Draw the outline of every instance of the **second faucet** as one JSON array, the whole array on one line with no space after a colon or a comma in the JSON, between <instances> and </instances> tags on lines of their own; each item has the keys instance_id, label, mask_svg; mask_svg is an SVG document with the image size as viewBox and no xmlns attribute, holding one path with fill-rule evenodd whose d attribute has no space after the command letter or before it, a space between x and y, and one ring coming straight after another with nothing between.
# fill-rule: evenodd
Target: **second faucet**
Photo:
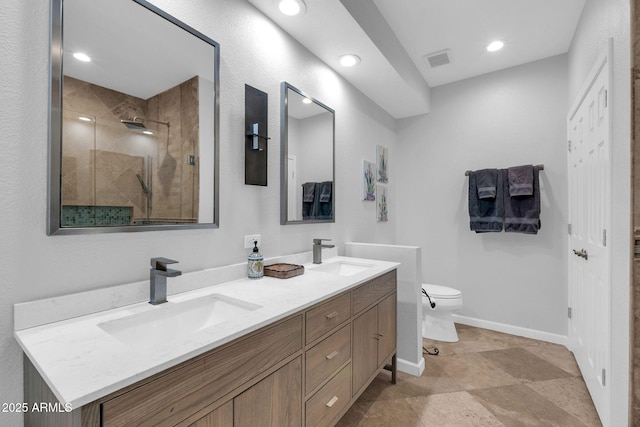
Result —
<instances>
[{"instance_id":1,"label":"second faucet","mask_svg":"<svg viewBox=\"0 0 640 427\"><path fill-rule=\"evenodd\" d=\"M332 245L322 244L323 241L331 241L331 239L313 239L313 263L316 264L321 264L322 262L322 248L334 248L335 246L336 245Z\"/></svg>"}]
</instances>

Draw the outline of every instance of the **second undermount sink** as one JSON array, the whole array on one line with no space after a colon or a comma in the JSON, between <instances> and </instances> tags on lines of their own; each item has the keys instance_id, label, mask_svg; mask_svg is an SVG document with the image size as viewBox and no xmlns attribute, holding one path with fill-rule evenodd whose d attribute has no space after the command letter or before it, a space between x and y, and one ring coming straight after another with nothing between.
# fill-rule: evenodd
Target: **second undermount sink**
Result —
<instances>
[{"instance_id":1,"label":"second undermount sink","mask_svg":"<svg viewBox=\"0 0 640 427\"><path fill-rule=\"evenodd\" d=\"M123 343L135 347L148 348L176 341L224 322L237 316L241 316L260 307L256 304L219 294L212 295L176 303L170 302L156 306L149 310L108 321L98 324L99 327Z\"/></svg>"},{"instance_id":2,"label":"second undermount sink","mask_svg":"<svg viewBox=\"0 0 640 427\"><path fill-rule=\"evenodd\" d=\"M373 266L372 264L368 264L352 262L348 261L338 261L334 262L325 263L312 267L313 270L327 273L334 274L341 276L351 276L367 270Z\"/></svg>"}]
</instances>

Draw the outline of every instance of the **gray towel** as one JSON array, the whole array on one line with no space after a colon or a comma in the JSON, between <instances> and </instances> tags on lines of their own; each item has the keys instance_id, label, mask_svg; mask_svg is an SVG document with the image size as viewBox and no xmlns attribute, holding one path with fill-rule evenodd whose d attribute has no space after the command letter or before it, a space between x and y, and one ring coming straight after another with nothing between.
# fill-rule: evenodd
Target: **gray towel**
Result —
<instances>
[{"instance_id":1,"label":"gray towel","mask_svg":"<svg viewBox=\"0 0 640 427\"><path fill-rule=\"evenodd\" d=\"M505 175L498 170L496 181L496 197L492 199L481 199L478 197L477 184L477 172L471 172L469 176L468 205L470 220L470 228L477 233L488 232L501 232L503 227L504 207L504 199L503 195L504 187L503 183Z\"/></svg>"},{"instance_id":2,"label":"gray towel","mask_svg":"<svg viewBox=\"0 0 640 427\"><path fill-rule=\"evenodd\" d=\"M322 203L327 203L331 201L332 189L332 181L328 181L320 183L320 189L319 202Z\"/></svg>"},{"instance_id":3,"label":"gray towel","mask_svg":"<svg viewBox=\"0 0 640 427\"><path fill-rule=\"evenodd\" d=\"M508 168L508 175L509 189L508 194L511 196L528 196L533 195L533 170L538 168L535 168L531 165L525 165L521 166Z\"/></svg>"},{"instance_id":4,"label":"gray towel","mask_svg":"<svg viewBox=\"0 0 640 427\"><path fill-rule=\"evenodd\" d=\"M538 168L533 168L533 175L532 186L533 194L528 196L509 196L509 186L508 179L505 179L504 187L505 201L505 232L516 232L530 234L536 234L541 227L540 214L541 210L540 203L539 172Z\"/></svg>"},{"instance_id":5,"label":"gray towel","mask_svg":"<svg viewBox=\"0 0 640 427\"><path fill-rule=\"evenodd\" d=\"M315 199L315 191L317 183L313 182L309 182L302 184L303 197L302 200L302 212L303 220L315 219L314 203Z\"/></svg>"},{"instance_id":6,"label":"gray towel","mask_svg":"<svg viewBox=\"0 0 640 427\"><path fill-rule=\"evenodd\" d=\"M303 202L307 203L311 203L314 201L315 195L315 191L316 183L314 182L308 182L303 184L302 183L303 191Z\"/></svg>"},{"instance_id":7,"label":"gray towel","mask_svg":"<svg viewBox=\"0 0 640 427\"><path fill-rule=\"evenodd\" d=\"M317 198L317 202L314 206L315 211L316 219L333 219L332 181L326 181L317 184L316 189Z\"/></svg>"},{"instance_id":8,"label":"gray towel","mask_svg":"<svg viewBox=\"0 0 640 427\"><path fill-rule=\"evenodd\" d=\"M498 171L497 169L484 169L484 170L475 171L478 196L481 199L496 199L496 191Z\"/></svg>"}]
</instances>

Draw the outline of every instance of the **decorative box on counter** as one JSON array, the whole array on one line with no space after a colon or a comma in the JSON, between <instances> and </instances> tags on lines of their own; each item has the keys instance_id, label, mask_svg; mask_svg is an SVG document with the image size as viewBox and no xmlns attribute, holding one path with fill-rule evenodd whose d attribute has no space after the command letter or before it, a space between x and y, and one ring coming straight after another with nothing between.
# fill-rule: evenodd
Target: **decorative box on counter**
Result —
<instances>
[{"instance_id":1,"label":"decorative box on counter","mask_svg":"<svg viewBox=\"0 0 640 427\"><path fill-rule=\"evenodd\" d=\"M275 264L264 267L264 275L277 278L285 279L297 276L304 274L304 267L301 265L282 263L278 263L280 264Z\"/></svg>"}]
</instances>

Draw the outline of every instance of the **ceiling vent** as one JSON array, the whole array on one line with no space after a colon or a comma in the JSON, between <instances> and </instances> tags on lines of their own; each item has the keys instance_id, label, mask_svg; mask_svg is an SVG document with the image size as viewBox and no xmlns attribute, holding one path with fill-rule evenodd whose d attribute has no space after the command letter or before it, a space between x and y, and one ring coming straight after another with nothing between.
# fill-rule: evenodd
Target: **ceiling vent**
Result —
<instances>
[{"instance_id":1,"label":"ceiling vent","mask_svg":"<svg viewBox=\"0 0 640 427\"><path fill-rule=\"evenodd\" d=\"M448 64L451 62L451 56L450 49L446 49L444 50L425 55L424 59L430 68L434 68Z\"/></svg>"}]
</instances>

